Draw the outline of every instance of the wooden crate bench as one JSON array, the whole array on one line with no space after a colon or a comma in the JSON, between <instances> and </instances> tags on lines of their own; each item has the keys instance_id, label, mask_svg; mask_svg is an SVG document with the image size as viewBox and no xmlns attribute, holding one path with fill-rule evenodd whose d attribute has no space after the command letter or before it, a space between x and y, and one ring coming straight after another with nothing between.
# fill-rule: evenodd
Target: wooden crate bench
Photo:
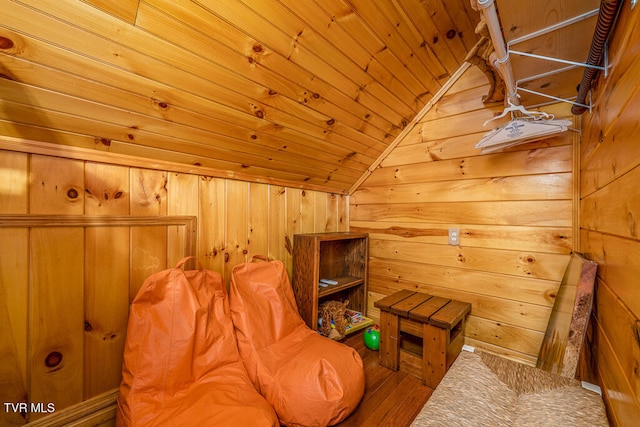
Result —
<instances>
[{"instance_id":1,"label":"wooden crate bench","mask_svg":"<svg viewBox=\"0 0 640 427\"><path fill-rule=\"evenodd\" d=\"M407 290L402 290L375 302L374 306L380 309L380 339L379 360L382 365L395 371L399 369L422 379L423 383L432 388L436 387L460 352L464 342L464 323L472 304Z\"/></svg>"}]
</instances>

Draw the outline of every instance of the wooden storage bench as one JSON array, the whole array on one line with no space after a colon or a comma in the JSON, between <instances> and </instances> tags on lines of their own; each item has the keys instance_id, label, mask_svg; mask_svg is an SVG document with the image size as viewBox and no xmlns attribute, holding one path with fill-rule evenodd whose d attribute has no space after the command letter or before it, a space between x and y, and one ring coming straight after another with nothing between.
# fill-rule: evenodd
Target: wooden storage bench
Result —
<instances>
[{"instance_id":1,"label":"wooden storage bench","mask_svg":"<svg viewBox=\"0 0 640 427\"><path fill-rule=\"evenodd\" d=\"M401 370L422 379L423 383L432 388L436 387L460 352L464 342L464 321L471 309L470 303L443 298L406 290L402 290L375 302L374 306L380 309L380 339L379 360L382 365L393 370Z\"/></svg>"}]
</instances>

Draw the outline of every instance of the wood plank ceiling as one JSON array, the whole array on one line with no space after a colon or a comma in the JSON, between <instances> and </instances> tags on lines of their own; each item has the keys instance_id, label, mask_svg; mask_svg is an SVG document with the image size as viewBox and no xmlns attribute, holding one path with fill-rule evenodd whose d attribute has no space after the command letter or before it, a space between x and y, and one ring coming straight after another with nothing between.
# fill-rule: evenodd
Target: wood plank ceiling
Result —
<instances>
[{"instance_id":1,"label":"wood plank ceiling","mask_svg":"<svg viewBox=\"0 0 640 427\"><path fill-rule=\"evenodd\" d=\"M358 182L460 66L478 39L474 29L480 18L468 0L61 0L0 0L0 135L136 156L157 161L171 161L207 174L344 193ZM598 7L598 0L496 0L507 42ZM594 18L515 44L513 49L582 62L586 60L595 22ZM573 96L581 77L582 67L526 81L530 76L565 66L512 55L513 71L521 86L565 97ZM521 92L524 106L545 101Z\"/></svg>"},{"instance_id":2,"label":"wood plank ceiling","mask_svg":"<svg viewBox=\"0 0 640 427\"><path fill-rule=\"evenodd\" d=\"M289 184L335 192L346 192L453 74L477 39L474 29L480 18L467 0L203 0L85 0L0 0L0 134L222 170L228 176Z\"/></svg>"}]
</instances>

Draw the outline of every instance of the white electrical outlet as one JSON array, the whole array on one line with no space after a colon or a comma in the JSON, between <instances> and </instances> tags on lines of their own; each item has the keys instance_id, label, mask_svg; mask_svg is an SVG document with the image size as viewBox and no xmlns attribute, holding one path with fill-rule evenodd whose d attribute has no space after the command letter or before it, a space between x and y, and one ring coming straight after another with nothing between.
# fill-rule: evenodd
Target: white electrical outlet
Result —
<instances>
[{"instance_id":1,"label":"white electrical outlet","mask_svg":"<svg viewBox=\"0 0 640 427\"><path fill-rule=\"evenodd\" d=\"M458 228L449 228L448 235L448 244L451 245L459 246L460 244L460 229Z\"/></svg>"}]
</instances>

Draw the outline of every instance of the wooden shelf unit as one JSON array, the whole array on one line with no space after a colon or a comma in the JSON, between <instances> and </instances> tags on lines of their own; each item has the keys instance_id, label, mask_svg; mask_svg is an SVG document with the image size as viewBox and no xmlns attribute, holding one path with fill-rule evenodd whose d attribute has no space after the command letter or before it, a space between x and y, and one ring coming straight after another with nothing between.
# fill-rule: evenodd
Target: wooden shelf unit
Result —
<instances>
[{"instance_id":1,"label":"wooden shelf unit","mask_svg":"<svg viewBox=\"0 0 640 427\"><path fill-rule=\"evenodd\" d=\"M299 312L301 316L308 326L314 330L318 328L318 305L325 301L330 300L342 301L349 300L348 308L358 311L364 314L367 306L368 260L368 233L359 233L340 232L334 233L294 234L293 263L293 275L292 284ZM337 284L324 287L319 286L320 278L335 280Z\"/></svg>"}]
</instances>

